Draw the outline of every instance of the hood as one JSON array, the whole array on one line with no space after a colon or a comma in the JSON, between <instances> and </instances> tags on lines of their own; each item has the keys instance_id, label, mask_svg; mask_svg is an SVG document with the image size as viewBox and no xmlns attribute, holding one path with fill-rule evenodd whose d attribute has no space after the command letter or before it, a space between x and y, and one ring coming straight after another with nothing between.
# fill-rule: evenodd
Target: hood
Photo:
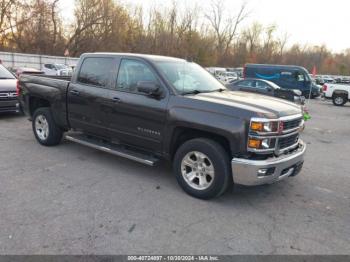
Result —
<instances>
[{"instance_id":1,"label":"hood","mask_svg":"<svg viewBox=\"0 0 350 262\"><path fill-rule=\"evenodd\" d=\"M3 91L14 91L16 90L17 80L18 79L0 79L0 92Z\"/></svg>"},{"instance_id":2,"label":"hood","mask_svg":"<svg viewBox=\"0 0 350 262\"><path fill-rule=\"evenodd\" d=\"M302 113L300 106L288 101L272 97L250 93L237 91L225 91L223 92L203 93L192 96L192 99L200 100L231 107L240 109L251 112L255 115L259 117L276 118L293 115Z\"/></svg>"}]
</instances>

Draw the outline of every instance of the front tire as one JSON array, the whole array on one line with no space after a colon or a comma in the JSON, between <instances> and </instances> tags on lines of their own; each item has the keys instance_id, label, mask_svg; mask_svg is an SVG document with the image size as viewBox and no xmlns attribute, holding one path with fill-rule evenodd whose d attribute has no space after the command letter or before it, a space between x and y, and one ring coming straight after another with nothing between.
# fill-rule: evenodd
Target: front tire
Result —
<instances>
[{"instance_id":1,"label":"front tire","mask_svg":"<svg viewBox=\"0 0 350 262\"><path fill-rule=\"evenodd\" d=\"M201 199L211 199L222 195L227 189L229 185L233 183L229 159L227 153L221 145L209 139L200 138L187 141L178 149L174 157L173 170L179 184L185 192L194 197Z\"/></svg>"},{"instance_id":2,"label":"front tire","mask_svg":"<svg viewBox=\"0 0 350 262\"><path fill-rule=\"evenodd\" d=\"M39 143L45 146L53 146L58 145L61 141L63 135L63 131L58 127L54 120L50 109L48 108L38 108L34 113L33 117L32 126L35 137Z\"/></svg>"},{"instance_id":3,"label":"front tire","mask_svg":"<svg viewBox=\"0 0 350 262\"><path fill-rule=\"evenodd\" d=\"M334 94L333 97L333 104L336 106L344 106L346 104L347 100L347 96L343 94Z\"/></svg>"}]
</instances>

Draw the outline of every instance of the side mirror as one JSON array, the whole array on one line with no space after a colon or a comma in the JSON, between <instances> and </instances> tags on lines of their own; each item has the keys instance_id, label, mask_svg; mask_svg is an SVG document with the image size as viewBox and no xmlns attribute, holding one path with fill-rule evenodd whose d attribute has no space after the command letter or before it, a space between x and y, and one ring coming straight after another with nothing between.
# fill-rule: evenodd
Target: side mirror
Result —
<instances>
[{"instance_id":1,"label":"side mirror","mask_svg":"<svg viewBox=\"0 0 350 262\"><path fill-rule=\"evenodd\" d=\"M137 88L138 92L145 94L149 96L160 96L161 94L161 90L160 88L155 82L151 81L139 81L137 84Z\"/></svg>"}]
</instances>

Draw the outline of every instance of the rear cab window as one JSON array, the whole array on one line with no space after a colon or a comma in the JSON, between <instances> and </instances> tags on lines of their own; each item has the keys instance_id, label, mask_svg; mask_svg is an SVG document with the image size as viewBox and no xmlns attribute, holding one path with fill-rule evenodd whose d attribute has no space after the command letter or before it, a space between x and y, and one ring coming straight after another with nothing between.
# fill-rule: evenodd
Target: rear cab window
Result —
<instances>
[{"instance_id":1,"label":"rear cab window","mask_svg":"<svg viewBox=\"0 0 350 262\"><path fill-rule=\"evenodd\" d=\"M77 82L82 83L80 84L90 85L98 87L109 87L111 80L111 75L113 75L115 71L115 67L114 58L104 57L89 57L84 59L82 66L78 75Z\"/></svg>"}]
</instances>

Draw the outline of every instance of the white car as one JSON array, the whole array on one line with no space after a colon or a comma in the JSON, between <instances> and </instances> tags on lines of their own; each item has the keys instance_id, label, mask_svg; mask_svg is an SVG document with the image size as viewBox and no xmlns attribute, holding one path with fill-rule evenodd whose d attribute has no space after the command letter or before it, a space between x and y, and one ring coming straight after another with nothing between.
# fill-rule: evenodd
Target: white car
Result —
<instances>
[{"instance_id":1,"label":"white car","mask_svg":"<svg viewBox=\"0 0 350 262\"><path fill-rule=\"evenodd\" d=\"M46 75L63 76L71 76L72 74L72 69L69 67L63 64L44 64L42 70Z\"/></svg>"},{"instance_id":2,"label":"white car","mask_svg":"<svg viewBox=\"0 0 350 262\"><path fill-rule=\"evenodd\" d=\"M322 96L327 99L332 99L334 105L338 106L342 106L346 104L350 99L350 85L346 84L329 84L329 83L323 85L323 92Z\"/></svg>"},{"instance_id":3,"label":"white car","mask_svg":"<svg viewBox=\"0 0 350 262\"><path fill-rule=\"evenodd\" d=\"M233 82L231 81L237 80L239 79L238 74L235 72L223 72L219 74L218 74L217 78L219 78L217 79L223 83L223 84L227 84Z\"/></svg>"}]
</instances>

